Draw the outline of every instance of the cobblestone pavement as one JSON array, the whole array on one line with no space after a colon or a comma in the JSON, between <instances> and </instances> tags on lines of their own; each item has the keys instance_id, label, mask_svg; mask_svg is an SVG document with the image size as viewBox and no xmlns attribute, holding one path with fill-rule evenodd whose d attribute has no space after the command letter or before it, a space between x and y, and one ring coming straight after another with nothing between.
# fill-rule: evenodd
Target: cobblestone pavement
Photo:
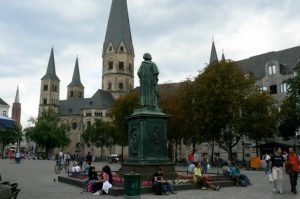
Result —
<instances>
[{"instance_id":1,"label":"cobblestone pavement","mask_svg":"<svg viewBox=\"0 0 300 199\"><path fill-rule=\"evenodd\" d=\"M0 161L0 172L4 181L7 180L13 182L18 182L19 186L22 190L17 198L24 199L34 199L38 198L45 199L51 198L58 199L97 198L115 198L114 196L104 195L98 196L94 196L90 193L81 193L81 189L77 187L58 182L57 181L57 176L54 172L55 161L43 160L25 160L23 164L10 164L8 160L6 159ZM272 184L269 183L267 178L262 171L241 171L248 175L253 184L253 185L246 188L236 187L221 188L219 192L208 190L195 190L179 191L178 193L167 196L157 196L150 194L141 195L142 199L160 198L189 199L221 199L225 198L232 199L282 199L300 199L300 193L296 195L290 192L288 177L285 174L284 185L284 194L272 193ZM118 164L110 164L112 170L116 170L121 166ZM95 166L99 171L105 163L96 163ZM119 199L124 197L115 197ZM55 178L57 182L53 182Z\"/></svg>"}]
</instances>

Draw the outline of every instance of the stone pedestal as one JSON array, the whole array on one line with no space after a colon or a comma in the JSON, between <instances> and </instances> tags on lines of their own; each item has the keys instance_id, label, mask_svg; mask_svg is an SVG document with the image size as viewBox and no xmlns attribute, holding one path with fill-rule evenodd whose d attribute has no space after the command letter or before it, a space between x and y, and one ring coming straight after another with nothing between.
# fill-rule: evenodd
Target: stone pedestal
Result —
<instances>
[{"instance_id":1,"label":"stone pedestal","mask_svg":"<svg viewBox=\"0 0 300 199\"><path fill-rule=\"evenodd\" d=\"M175 164L168 158L167 151L167 122L169 116L163 113L159 110L138 109L129 117L128 148L128 159L123 163L121 168L119 172L122 175L133 171L141 174L142 179L151 179L152 175L156 172L158 167L162 168L166 177L172 177L176 176L175 169Z\"/></svg>"}]
</instances>

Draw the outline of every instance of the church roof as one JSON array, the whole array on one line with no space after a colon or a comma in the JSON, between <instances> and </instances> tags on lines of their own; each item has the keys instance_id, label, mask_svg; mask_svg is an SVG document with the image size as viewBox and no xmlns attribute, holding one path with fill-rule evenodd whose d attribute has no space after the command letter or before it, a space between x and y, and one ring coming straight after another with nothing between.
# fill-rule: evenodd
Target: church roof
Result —
<instances>
[{"instance_id":1,"label":"church roof","mask_svg":"<svg viewBox=\"0 0 300 199\"><path fill-rule=\"evenodd\" d=\"M56 74L55 68L55 64L54 55L53 47L52 46L51 51L48 64L47 70L46 74L42 77L42 80L48 79L57 80L59 81L59 79Z\"/></svg>"},{"instance_id":2,"label":"church roof","mask_svg":"<svg viewBox=\"0 0 300 199\"><path fill-rule=\"evenodd\" d=\"M257 77L255 78L260 79L265 76L265 66L266 62L273 60L279 61L280 65L280 70L282 74L289 74L293 72L293 68L296 64L297 62L300 57L300 46L296 46L298 47L295 47L279 51L274 51L254 56L247 59L245 59L238 61L239 64L246 74L247 73L252 73Z\"/></svg>"},{"instance_id":3,"label":"church roof","mask_svg":"<svg viewBox=\"0 0 300 199\"><path fill-rule=\"evenodd\" d=\"M59 103L59 115L71 115L82 114L82 110L85 109L92 109L97 108L106 109L111 108L114 102L114 99L110 92L99 89L96 92L91 98L79 99L73 100L75 99L67 100L60 100Z\"/></svg>"},{"instance_id":4,"label":"church roof","mask_svg":"<svg viewBox=\"0 0 300 199\"><path fill-rule=\"evenodd\" d=\"M103 53L105 52L108 47L109 43L111 42L114 48L114 49L118 49L119 45L123 40L126 49L129 50L133 49L132 39L131 35L129 19L128 15L127 0L112 0L112 4L111 8L108 22L106 32L105 40L103 46Z\"/></svg>"},{"instance_id":5,"label":"church roof","mask_svg":"<svg viewBox=\"0 0 300 199\"><path fill-rule=\"evenodd\" d=\"M0 105L4 105L9 106L1 97L0 100Z\"/></svg>"},{"instance_id":6,"label":"church roof","mask_svg":"<svg viewBox=\"0 0 300 199\"><path fill-rule=\"evenodd\" d=\"M68 86L68 87L75 86L83 87L83 83L82 85L80 78L79 66L78 62L78 58L77 56L76 60L73 74L72 81Z\"/></svg>"},{"instance_id":7,"label":"church roof","mask_svg":"<svg viewBox=\"0 0 300 199\"><path fill-rule=\"evenodd\" d=\"M212 45L211 52L209 64L213 64L211 63L218 61L218 59L216 50L215 45L213 40Z\"/></svg>"}]
</instances>

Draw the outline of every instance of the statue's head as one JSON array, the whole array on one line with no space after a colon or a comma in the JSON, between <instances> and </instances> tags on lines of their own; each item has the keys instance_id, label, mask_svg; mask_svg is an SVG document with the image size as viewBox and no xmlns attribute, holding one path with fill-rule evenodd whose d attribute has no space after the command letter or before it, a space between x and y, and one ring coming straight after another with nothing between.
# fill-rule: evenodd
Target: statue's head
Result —
<instances>
[{"instance_id":1,"label":"statue's head","mask_svg":"<svg viewBox=\"0 0 300 199\"><path fill-rule=\"evenodd\" d=\"M145 53L143 56L144 60L152 60L152 57L150 53Z\"/></svg>"}]
</instances>

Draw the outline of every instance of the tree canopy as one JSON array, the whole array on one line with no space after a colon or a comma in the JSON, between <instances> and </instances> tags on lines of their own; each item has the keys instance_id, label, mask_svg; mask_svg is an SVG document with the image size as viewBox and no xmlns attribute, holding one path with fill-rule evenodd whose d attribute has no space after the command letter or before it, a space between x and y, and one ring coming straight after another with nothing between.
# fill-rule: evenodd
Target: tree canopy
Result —
<instances>
[{"instance_id":1,"label":"tree canopy","mask_svg":"<svg viewBox=\"0 0 300 199\"><path fill-rule=\"evenodd\" d=\"M67 137L66 133L69 128L67 124L59 122L58 114L52 109L48 109L50 110L45 110L40 117L38 117L34 123L35 126L30 128L26 129L26 137L35 142L40 147L44 148L47 155L48 155L50 151L57 147L63 148L64 147L68 146L71 140Z\"/></svg>"},{"instance_id":2,"label":"tree canopy","mask_svg":"<svg viewBox=\"0 0 300 199\"><path fill-rule=\"evenodd\" d=\"M17 125L15 125L11 128L0 129L0 143L2 143L2 157L4 157L4 148L9 144L13 144L19 141L21 141L22 137L22 133L21 128Z\"/></svg>"}]
</instances>

